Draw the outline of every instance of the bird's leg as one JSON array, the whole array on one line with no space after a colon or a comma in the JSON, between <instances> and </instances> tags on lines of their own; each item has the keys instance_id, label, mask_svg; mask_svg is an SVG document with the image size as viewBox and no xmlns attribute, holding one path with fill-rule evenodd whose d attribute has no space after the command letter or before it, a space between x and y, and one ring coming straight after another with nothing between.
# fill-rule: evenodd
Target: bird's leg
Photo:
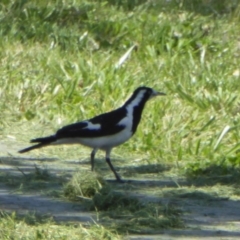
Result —
<instances>
[{"instance_id":1,"label":"bird's leg","mask_svg":"<svg viewBox=\"0 0 240 240\"><path fill-rule=\"evenodd\" d=\"M116 178L117 181L119 182L123 182L120 177L117 173L112 164L110 160L110 154L111 150L107 150L106 153L106 161L108 164L110 168L114 174Z\"/></svg>"},{"instance_id":2,"label":"bird's leg","mask_svg":"<svg viewBox=\"0 0 240 240\"><path fill-rule=\"evenodd\" d=\"M97 151L97 149L93 149L91 153L90 160L91 158L91 169L93 172L94 168L94 158Z\"/></svg>"}]
</instances>

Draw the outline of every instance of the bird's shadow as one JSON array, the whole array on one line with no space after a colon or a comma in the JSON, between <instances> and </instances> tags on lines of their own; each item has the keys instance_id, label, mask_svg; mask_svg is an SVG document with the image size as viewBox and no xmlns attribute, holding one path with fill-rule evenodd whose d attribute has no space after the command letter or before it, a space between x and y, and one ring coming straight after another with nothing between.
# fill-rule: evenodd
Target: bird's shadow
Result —
<instances>
[{"instance_id":1,"label":"bird's shadow","mask_svg":"<svg viewBox=\"0 0 240 240\"><path fill-rule=\"evenodd\" d=\"M64 161L60 159L54 158L43 158L23 157L19 158L15 157L0 157L1 172L6 174L10 173L16 176L27 174L31 174L36 175L41 168L41 171L46 171L52 175L59 175L59 173L63 174L64 176L71 177L77 169L76 166L79 166L79 170L86 169L91 169L90 160L91 159L85 158L82 160L68 160ZM114 159L113 163L117 171L122 177L122 183L125 183L138 186L145 185L158 186L169 185L177 185L171 181L168 183L156 180L149 180L145 179L146 175L152 179L151 176L171 170L171 165L161 164L144 164L132 166L126 165L125 164L129 163L129 159L125 160L121 159L119 161ZM110 183L118 183L112 174L112 173L104 158L95 158L95 171L104 176L105 179ZM117 163L121 162L120 167ZM60 167L61 163L64 165ZM64 166L67 164L67 168ZM64 170L65 174L62 173Z\"/></svg>"},{"instance_id":2,"label":"bird's shadow","mask_svg":"<svg viewBox=\"0 0 240 240\"><path fill-rule=\"evenodd\" d=\"M145 164L134 166L125 166L121 167L122 170L126 176L134 174L153 174L162 172L167 171L168 171L172 168L171 167L170 165L162 164L156 163L158 164Z\"/></svg>"},{"instance_id":3,"label":"bird's shadow","mask_svg":"<svg viewBox=\"0 0 240 240\"><path fill-rule=\"evenodd\" d=\"M172 166L168 164L160 164L158 163L154 164L129 165L129 160L119 159L114 159L113 158L112 163L117 171L120 171L120 173L127 177L140 174L144 175L145 174L155 174L171 170ZM95 170L110 171L109 167L104 158L95 158ZM73 160L67 161L68 164L79 165L77 166L85 165L89 165L89 169L90 167L90 159L87 158L83 160ZM118 164L121 162L121 165Z\"/></svg>"}]
</instances>

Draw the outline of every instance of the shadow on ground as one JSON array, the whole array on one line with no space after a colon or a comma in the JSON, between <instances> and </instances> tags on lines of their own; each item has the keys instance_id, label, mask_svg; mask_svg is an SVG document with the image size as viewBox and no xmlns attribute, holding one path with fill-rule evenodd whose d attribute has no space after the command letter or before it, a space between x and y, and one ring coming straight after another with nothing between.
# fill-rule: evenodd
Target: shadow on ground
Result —
<instances>
[{"instance_id":1,"label":"shadow on ground","mask_svg":"<svg viewBox=\"0 0 240 240\"><path fill-rule=\"evenodd\" d=\"M219 164L213 163L204 167L199 167L195 168L194 166L188 168L187 172L186 173L186 178L188 182L196 186L206 186L206 185L210 186L218 184L227 185L233 185L231 184L239 185L240 183L240 167L228 166L225 164Z\"/></svg>"},{"instance_id":2,"label":"shadow on ground","mask_svg":"<svg viewBox=\"0 0 240 240\"><path fill-rule=\"evenodd\" d=\"M209 187L210 182L206 181L202 182L198 179L190 178L187 179L175 177L166 177L150 178L144 179L145 175L161 173L168 172L172 167L159 164L150 165L126 166L118 169L126 173L125 177L126 181L122 184L116 183L113 177L107 180L116 190L137 198L144 203L149 202L163 204L166 208L176 207L181 209L182 219L186 228L180 229L171 229L155 231L153 235L131 235L127 237L131 239L171 239L208 239L217 239L221 238L232 239L240 239L240 200L229 197L221 197L215 192L206 192L204 186ZM61 195L63 186L76 171L76 165L79 161L59 161L56 159L46 159L24 158L0 157L0 210L10 212L14 211L23 216L32 212L45 216L59 222L80 222L86 224L97 222L97 218L95 213L86 211L83 205L79 202L72 202L68 201ZM80 167L80 171L90 171L89 161L84 161ZM106 164L105 161L99 161L99 166L101 170L101 164ZM137 179L133 178L135 173L142 178ZM110 171L107 166L103 165L106 171ZM201 188L196 188L196 186L201 186Z\"/></svg>"},{"instance_id":3,"label":"shadow on ground","mask_svg":"<svg viewBox=\"0 0 240 240\"><path fill-rule=\"evenodd\" d=\"M54 198L45 197L38 194L19 194L11 192L6 185L0 184L0 202L1 210L4 210L6 212L10 212L15 211L19 215L25 215L29 213L32 213L44 215L48 218L52 218L54 220L58 222L62 222L62 221L66 222L70 221L71 222L75 221L80 222L92 222L97 219L95 215L85 211L83 206L80 204Z\"/></svg>"}]
</instances>

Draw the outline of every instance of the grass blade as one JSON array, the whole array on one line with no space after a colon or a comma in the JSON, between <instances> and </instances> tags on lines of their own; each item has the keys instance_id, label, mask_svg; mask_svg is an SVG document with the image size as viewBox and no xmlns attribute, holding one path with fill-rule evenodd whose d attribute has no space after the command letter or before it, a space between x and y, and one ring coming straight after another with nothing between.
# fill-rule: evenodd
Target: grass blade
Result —
<instances>
[{"instance_id":1,"label":"grass blade","mask_svg":"<svg viewBox=\"0 0 240 240\"><path fill-rule=\"evenodd\" d=\"M223 130L220 135L214 147L214 151L217 149L223 138L230 129L231 129L230 126L227 125Z\"/></svg>"},{"instance_id":2,"label":"grass blade","mask_svg":"<svg viewBox=\"0 0 240 240\"><path fill-rule=\"evenodd\" d=\"M131 53L134 49L137 49L137 45L135 43L133 46L128 49L126 53L122 56L116 64L115 67L115 69L119 69L123 64L129 57Z\"/></svg>"}]
</instances>

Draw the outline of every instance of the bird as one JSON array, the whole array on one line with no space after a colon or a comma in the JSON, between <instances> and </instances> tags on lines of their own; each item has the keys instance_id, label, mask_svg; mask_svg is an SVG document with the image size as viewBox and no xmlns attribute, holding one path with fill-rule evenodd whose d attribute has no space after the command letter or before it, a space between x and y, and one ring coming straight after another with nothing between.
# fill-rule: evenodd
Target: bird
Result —
<instances>
[{"instance_id":1,"label":"bird","mask_svg":"<svg viewBox=\"0 0 240 240\"><path fill-rule=\"evenodd\" d=\"M110 159L110 154L113 148L125 142L131 138L137 130L142 114L146 102L154 97L166 94L145 86L141 86L136 89L128 100L120 107L112 111L105 113L99 115L87 120L85 120L68 125L61 128L54 134L49 136L37 138L30 140L30 143L36 143L36 144L18 151L20 153L24 153L36 149L49 146L64 144L80 144L92 148L90 156L91 170L94 171L94 161L95 155L99 149L105 151L106 155L106 161L118 182L123 182L113 166Z\"/></svg>"}]
</instances>

